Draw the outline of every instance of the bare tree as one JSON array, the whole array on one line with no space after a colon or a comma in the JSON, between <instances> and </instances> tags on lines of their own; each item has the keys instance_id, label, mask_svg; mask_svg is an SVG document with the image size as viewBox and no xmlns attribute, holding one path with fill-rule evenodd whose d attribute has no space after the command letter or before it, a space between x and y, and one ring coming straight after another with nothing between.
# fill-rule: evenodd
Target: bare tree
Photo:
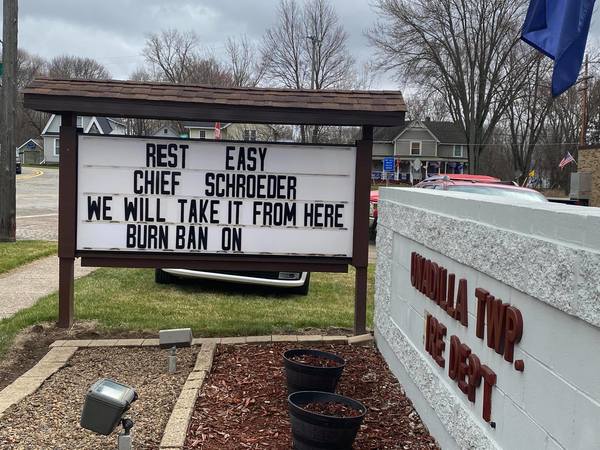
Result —
<instances>
[{"instance_id":1,"label":"bare tree","mask_svg":"<svg viewBox=\"0 0 600 450\"><path fill-rule=\"evenodd\" d=\"M380 68L395 71L399 78L405 77L413 83L438 93L447 104L451 117L460 124L464 131L468 145L470 170L476 173L479 165L478 161L497 124L521 87L525 73L531 68L530 58L525 58L512 65L510 56L519 42L519 33L524 11L525 0L507 0L499 1L477 0L376 0L381 19L369 33L370 42L378 49L378 63Z\"/></svg>"},{"instance_id":2,"label":"bare tree","mask_svg":"<svg viewBox=\"0 0 600 450\"><path fill-rule=\"evenodd\" d=\"M347 48L348 35L344 30L334 9L326 0L308 0L301 5L295 0L281 0L278 9L278 18L275 26L267 30L263 38L262 53L265 69L265 78L276 85L293 89L318 89L349 88L352 81L359 80L355 68L355 62ZM316 143L326 130L316 126L311 128L312 141ZM302 143L306 141L307 127L302 126L300 130Z\"/></svg>"},{"instance_id":3,"label":"bare tree","mask_svg":"<svg viewBox=\"0 0 600 450\"><path fill-rule=\"evenodd\" d=\"M198 36L192 32L182 32L172 29L149 35L147 39L143 54L149 66L149 72L154 74L159 80L174 83L184 83L207 84L219 86L227 86L232 84L231 75L212 55L205 56L201 54Z\"/></svg>"},{"instance_id":4,"label":"bare tree","mask_svg":"<svg viewBox=\"0 0 600 450\"><path fill-rule=\"evenodd\" d=\"M263 38L262 54L266 67L266 78L278 85L292 89L302 89L307 87L310 82L308 78L310 72L305 51L305 40L307 35L304 30L302 18L302 11L295 0L281 0L278 9L278 22L274 27L267 30Z\"/></svg>"},{"instance_id":5,"label":"bare tree","mask_svg":"<svg viewBox=\"0 0 600 450\"><path fill-rule=\"evenodd\" d=\"M174 29L170 29L149 35L147 39L143 54L146 60L151 66L155 73L159 73L165 81L176 83L182 83L186 81L190 66L194 60L198 45L198 38L196 34L192 32L188 32L182 33Z\"/></svg>"},{"instance_id":6,"label":"bare tree","mask_svg":"<svg viewBox=\"0 0 600 450\"><path fill-rule=\"evenodd\" d=\"M546 120L551 108L553 99L550 93L550 83L551 69L550 60L538 54L531 71L526 74L524 86L507 108L506 120L510 138L510 149L515 176L521 184L525 179L532 168L533 158L537 144L544 136ZM513 58L519 58L520 54L514 53Z\"/></svg>"},{"instance_id":7,"label":"bare tree","mask_svg":"<svg viewBox=\"0 0 600 450\"><path fill-rule=\"evenodd\" d=\"M257 55L258 51L255 45L244 35L238 39L231 37L226 41L226 50L228 58L228 63L230 67L229 71L231 75L233 85L241 87L255 87L259 84L265 73L265 64Z\"/></svg>"},{"instance_id":8,"label":"bare tree","mask_svg":"<svg viewBox=\"0 0 600 450\"><path fill-rule=\"evenodd\" d=\"M446 102L443 100L437 92L429 92L425 89L422 89L413 94L404 96L405 102L407 106L407 111L410 120L425 120L428 118L434 121L441 121L448 120L450 116L448 110Z\"/></svg>"},{"instance_id":9,"label":"bare tree","mask_svg":"<svg viewBox=\"0 0 600 450\"><path fill-rule=\"evenodd\" d=\"M21 91L35 78L46 74L46 70L47 62L39 56L31 54L23 50L19 50L17 62L17 84L19 92L17 108L17 125L16 129L17 143L18 144L31 137L40 135L44 126L47 122L49 115L46 113L23 108L23 98Z\"/></svg>"},{"instance_id":10,"label":"bare tree","mask_svg":"<svg viewBox=\"0 0 600 450\"><path fill-rule=\"evenodd\" d=\"M53 58L48 64L48 76L55 78L60 78L99 79L111 79L110 73L102 64L91 58L67 55L63 55Z\"/></svg>"}]
</instances>

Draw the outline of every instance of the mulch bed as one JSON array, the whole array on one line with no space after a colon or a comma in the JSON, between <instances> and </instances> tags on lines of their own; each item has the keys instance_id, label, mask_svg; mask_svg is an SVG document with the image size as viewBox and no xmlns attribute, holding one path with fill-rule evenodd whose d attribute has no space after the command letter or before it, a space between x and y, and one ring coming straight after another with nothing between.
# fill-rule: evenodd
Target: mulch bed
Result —
<instances>
[{"instance_id":1,"label":"mulch bed","mask_svg":"<svg viewBox=\"0 0 600 450\"><path fill-rule=\"evenodd\" d=\"M221 450L258 449L291 449L291 432L288 414L286 382L282 359L283 352L288 349L306 347L306 345L284 344L219 346L211 373L204 384L189 428L185 449ZM354 445L354 449L427 449L438 448L437 444L424 425L397 380L389 370L381 355L373 347L359 347L344 345L324 345L311 347L335 353L345 358L347 363L336 392L364 402L368 410Z\"/></svg>"},{"instance_id":2,"label":"mulch bed","mask_svg":"<svg viewBox=\"0 0 600 450\"><path fill-rule=\"evenodd\" d=\"M0 391L31 368L49 351L49 347L55 340L66 339L98 339L141 338L157 338L157 333L138 331L97 331L95 323L82 321L77 323L69 330L61 329L52 324L40 324L29 327L17 335L14 343L0 361Z\"/></svg>"},{"instance_id":3,"label":"mulch bed","mask_svg":"<svg viewBox=\"0 0 600 450\"><path fill-rule=\"evenodd\" d=\"M178 372L172 375L167 373L167 352L154 347L134 348L87 348L78 350L67 365L46 381L39 390L9 408L0 419L0 449L22 449L83 450L116 448L118 430L109 436L101 436L80 428L79 422L86 392L93 382L100 378L106 377L134 387L139 396L128 414L136 422L133 431L134 449L158 449L165 427L183 384L195 364L198 347L178 350Z\"/></svg>"}]
</instances>

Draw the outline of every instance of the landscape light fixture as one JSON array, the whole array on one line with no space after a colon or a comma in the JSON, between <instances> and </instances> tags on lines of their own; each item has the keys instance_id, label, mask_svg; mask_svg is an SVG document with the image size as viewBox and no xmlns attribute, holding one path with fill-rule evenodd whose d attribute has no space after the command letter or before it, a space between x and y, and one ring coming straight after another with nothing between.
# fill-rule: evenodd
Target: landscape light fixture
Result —
<instances>
[{"instance_id":1,"label":"landscape light fixture","mask_svg":"<svg viewBox=\"0 0 600 450\"><path fill-rule=\"evenodd\" d=\"M190 347L192 342L192 332L190 328L184 328L180 329L159 330L159 342L160 348L169 348L170 352L168 358L168 373L175 373L176 369L176 349L179 347Z\"/></svg>"},{"instance_id":2,"label":"landscape light fixture","mask_svg":"<svg viewBox=\"0 0 600 450\"><path fill-rule=\"evenodd\" d=\"M124 430L118 437L118 450L131 450L132 446L132 438L130 431L134 424L132 420L127 418L122 417L136 399L137 401L138 396L134 389L128 386L107 378L103 378L96 381L89 389L86 395L85 401L80 421L81 427L102 435L109 435L120 423Z\"/></svg>"}]
</instances>

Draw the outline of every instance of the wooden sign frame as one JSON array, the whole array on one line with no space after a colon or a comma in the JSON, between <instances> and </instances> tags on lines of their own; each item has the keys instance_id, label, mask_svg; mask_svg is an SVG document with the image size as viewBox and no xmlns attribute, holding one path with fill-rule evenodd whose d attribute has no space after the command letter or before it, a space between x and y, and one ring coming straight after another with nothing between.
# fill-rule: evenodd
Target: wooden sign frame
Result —
<instances>
[{"instance_id":1,"label":"wooden sign frame","mask_svg":"<svg viewBox=\"0 0 600 450\"><path fill-rule=\"evenodd\" d=\"M348 265L355 266L354 334L366 333L368 255L369 237L369 208L374 125L389 126L403 124L406 108L399 92L329 91L296 91L265 89L230 89L134 82L39 79L35 81L25 91L25 107L61 115L60 139L61 145L59 187L59 308L58 327L68 328L72 325L74 316L74 260L79 256L83 266L106 267L138 267L159 268L172 267L205 270L241 270L339 272L348 272ZM361 125L362 137L356 143L356 161L353 230L353 253L351 258L294 256L170 254L88 251L77 250L77 180L78 144L77 115L95 115L173 120L205 120L225 122L260 123L281 123L295 125ZM196 96L190 97L187 91L194 91Z\"/></svg>"}]
</instances>

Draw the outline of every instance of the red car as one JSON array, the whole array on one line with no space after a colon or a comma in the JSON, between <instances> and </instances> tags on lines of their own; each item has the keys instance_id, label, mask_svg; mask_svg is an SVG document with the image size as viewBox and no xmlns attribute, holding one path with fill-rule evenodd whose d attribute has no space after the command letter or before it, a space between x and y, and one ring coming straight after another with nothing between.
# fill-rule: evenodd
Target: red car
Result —
<instances>
[{"instance_id":1,"label":"red car","mask_svg":"<svg viewBox=\"0 0 600 450\"><path fill-rule=\"evenodd\" d=\"M532 189L521 187L511 182L503 182L499 179L494 177L482 175L454 174L441 174L425 179L414 187L419 188L445 190L459 192L468 192L486 195L490 195L515 201L538 202L544 202L548 201L542 194ZM377 205L379 197L379 191L371 191L370 200L370 237L373 239L376 234L377 218Z\"/></svg>"}]
</instances>

